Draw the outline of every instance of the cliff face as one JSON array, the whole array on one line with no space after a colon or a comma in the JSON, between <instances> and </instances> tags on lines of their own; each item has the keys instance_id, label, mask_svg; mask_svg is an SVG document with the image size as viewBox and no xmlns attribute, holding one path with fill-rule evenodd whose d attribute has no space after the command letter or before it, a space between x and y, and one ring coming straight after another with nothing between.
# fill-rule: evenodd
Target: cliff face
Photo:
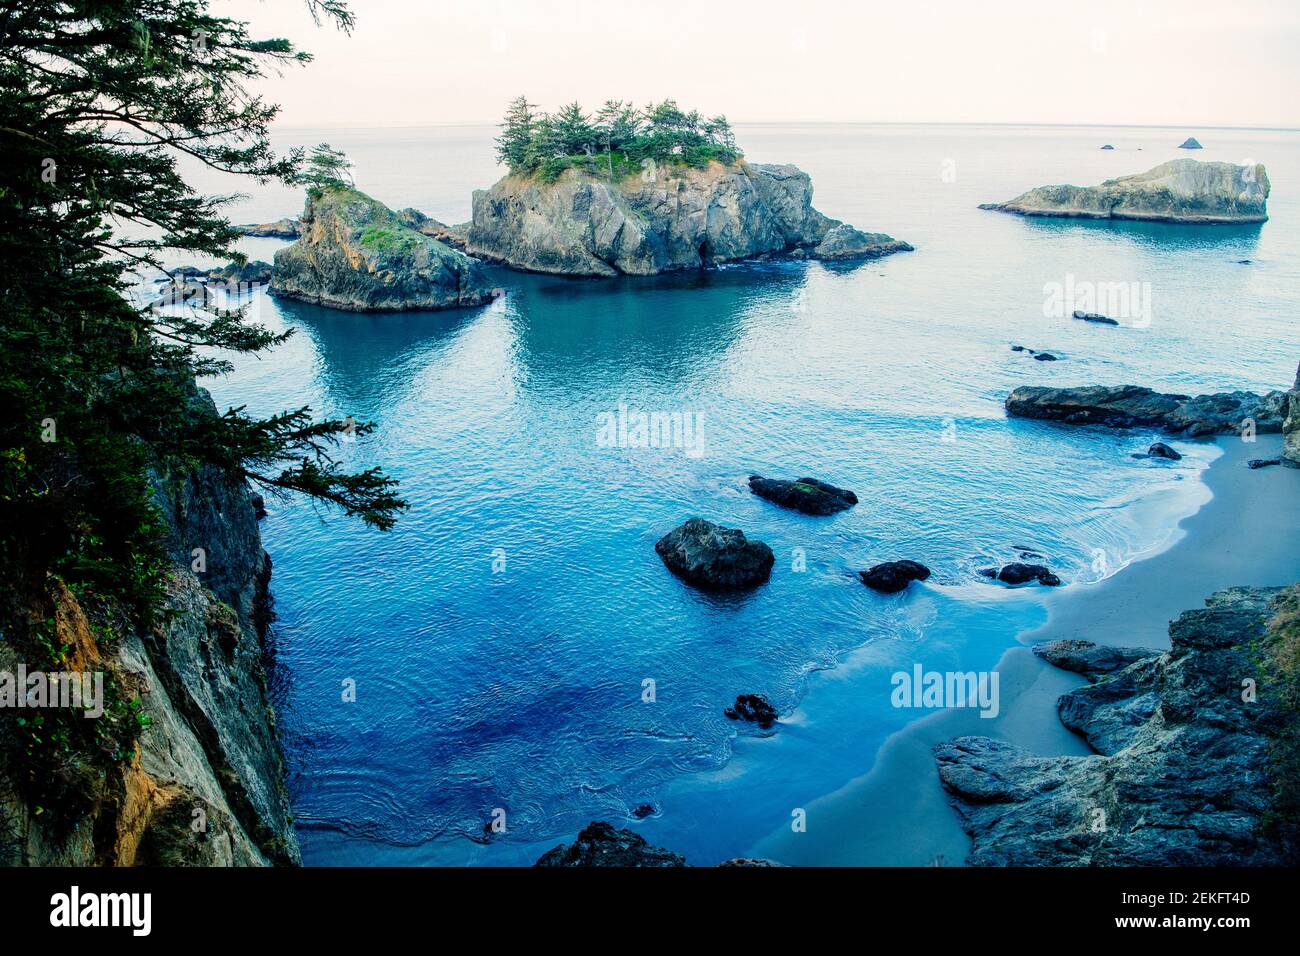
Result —
<instances>
[{"instance_id":1,"label":"cliff face","mask_svg":"<svg viewBox=\"0 0 1300 956\"><path fill-rule=\"evenodd\" d=\"M1040 186L1006 202L983 204L980 208L1033 216L1144 220L1212 224L1266 222L1266 201L1271 188L1264 165L1239 166L1228 163L1181 159L1170 161L1145 172L1109 180L1094 188L1065 185Z\"/></svg>"},{"instance_id":2,"label":"cliff face","mask_svg":"<svg viewBox=\"0 0 1300 956\"><path fill-rule=\"evenodd\" d=\"M495 294L477 263L462 253L412 228L404 218L372 198L352 189L326 189L309 194L301 221L301 236L296 242L276 253L270 291L276 295L349 311L387 311L428 310L479 305L491 300Z\"/></svg>"},{"instance_id":3,"label":"cliff face","mask_svg":"<svg viewBox=\"0 0 1300 956\"><path fill-rule=\"evenodd\" d=\"M793 166L738 164L727 166L714 162L703 168L661 165L638 174L612 180L575 169L567 169L551 184L532 176L506 176L487 191L475 191L467 245L468 253L530 271L581 276L648 275L791 251L823 258L869 258L912 249L909 245L880 234L863 234L814 210L810 177Z\"/></svg>"},{"instance_id":4,"label":"cliff face","mask_svg":"<svg viewBox=\"0 0 1300 956\"><path fill-rule=\"evenodd\" d=\"M133 696L138 693L150 722L141 732L134 751L113 775L98 783L83 819L55 822L39 807L29 805L10 787L0 800L0 809L8 827L5 863L30 865L269 865L301 862L284 782L284 766L262 671L271 561L263 548L247 486L210 466L182 472L157 472L152 479L154 499L168 526L166 547L175 564L163 622L151 633L126 633L111 652L101 654L86 613L73 593L60 586L55 603L55 639L72 649L69 667L79 670L104 668ZM0 670L17 662L0 660Z\"/></svg>"},{"instance_id":5,"label":"cliff face","mask_svg":"<svg viewBox=\"0 0 1300 956\"><path fill-rule=\"evenodd\" d=\"M1061 722L1087 739L1097 756L1040 757L987 737L963 737L936 747L940 778L973 841L969 862L975 865L1161 866L1279 865L1294 861L1295 741L1295 668L1300 585L1287 588L1233 588L1211 595L1205 608L1186 612L1170 625L1171 650L1140 656L1072 641L1044 646L1040 657L1088 675L1094 682L1059 698Z\"/></svg>"},{"instance_id":6,"label":"cliff face","mask_svg":"<svg viewBox=\"0 0 1300 956\"><path fill-rule=\"evenodd\" d=\"M1294 386L1287 394L1288 400L1288 409L1282 428L1284 439L1283 458L1285 462L1300 468L1300 368L1298 366L1296 380Z\"/></svg>"}]
</instances>

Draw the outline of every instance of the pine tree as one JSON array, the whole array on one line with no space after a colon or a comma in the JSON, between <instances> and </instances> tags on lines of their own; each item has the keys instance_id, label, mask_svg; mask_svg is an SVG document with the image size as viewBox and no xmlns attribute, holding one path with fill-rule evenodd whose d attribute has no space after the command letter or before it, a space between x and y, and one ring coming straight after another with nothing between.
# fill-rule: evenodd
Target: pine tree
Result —
<instances>
[{"instance_id":1,"label":"pine tree","mask_svg":"<svg viewBox=\"0 0 1300 956\"><path fill-rule=\"evenodd\" d=\"M337 189L353 187L354 183L350 170L351 164L344 153L334 149L326 143L321 143L312 149L306 160L304 169L297 175L297 181L313 189L333 188Z\"/></svg>"},{"instance_id":2,"label":"pine tree","mask_svg":"<svg viewBox=\"0 0 1300 956\"><path fill-rule=\"evenodd\" d=\"M521 95L510 103L502 127L502 134L495 139L498 161L514 172L525 171L533 166L532 147L537 117L534 112L535 107L527 101L527 97Z\"/></svg>"}]
</instances>

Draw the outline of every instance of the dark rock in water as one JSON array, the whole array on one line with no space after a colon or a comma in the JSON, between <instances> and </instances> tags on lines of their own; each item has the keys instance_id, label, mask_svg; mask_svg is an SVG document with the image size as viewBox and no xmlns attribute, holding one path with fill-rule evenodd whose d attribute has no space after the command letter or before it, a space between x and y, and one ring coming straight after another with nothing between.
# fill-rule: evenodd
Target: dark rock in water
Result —
<instances>
[{"instance_id":1,"label":"dark rock in water","mask_svg":"<svg viewBox=\"0 0 1300 956\"><path fill-rule=\"evenodd\" d=\"M250 260L242 264L233 262L222 268L209 271L205 276L211 281L245 283L270 283L272 276L272 265L260 260Z\"/></svg>"},{"instance_id":2,"label":"dark rock in water","mask_svg":"<svg viewBox=\"0 0 1300 956\"><path fill-rule=\"evenodd\" d=\"M190 265L180 265L169 270L173 277L188 278L198 278L207 276L207 271L196 266Z\"/></svg>"},{"instance_id":3,"label":"dark rock in water","mask_svg":"<svg viewBox=\"0 0 1300 956\"><path fill-rule=\"evenodd\" d=\"M1242 259L1237 261L1237 264L1241 264L1246 265L1252 264L1252 259Z\"/></svg>"},{"instance_id":4,"label":"dark rock in water","mask_svg":"<svg viewBox=\"0 0 1300 956\"><path fill-rule=\"evenodd\" d=\"M1261 459L1252 459L1247 462L1247 467L1253 470L1271 466L1280 465L1283 459L1279 458Z\"/></svg>"},{"instance_id":5,"label":"dark rock in water","mask_svg":"<svg viewBox=\"0 0 1300 956\"><path fill-rule=\"evenodd\" d=\"M656 552L671 571L692 585L710 590L733 590L753 587L768 581L774 562L774 554L764 542L748 540L742 530L726 528L695 516L661 538L655 545Z\"/></svg>"},{"instance_id":6,"label":"dark rock in water","mask_svg":"<svg viewBox=\"0 0 1300 956\"><path fill-rule=\"evenodd\" d=\"M756 868L783 867L784 865L770 860L755 858L746 858L740 857L727 860L716 865L720 868Z\"/></svg>"},{"instance_id":7,"label":"dark rock in water","mask_svg":"<svg viewBox=\"0 0 1300 956\"><path fill-rule=\"evenodd\" d=\"M1099 149L1106 150L1112 150L1114 149L1113 145L1109 144L1102 145Z\"/></svg>"},{"instance_id":8,"label":"dark rock in water","mask_svg":"<svg viewBox=\"0 0 1300 956\"><path fill-rule=\"evenodd\" d=\"M1071 314L1074 319L1100 324L1115 326L1119 325L1118 321L1112 318L1103 315L1076 310Z\"/></svg>"},{"instance_id":9,"label":"dark rock in water","mask_svg":"<svg viewBox=\"0 0 1300 956\"><path fill-rule=\"evenodd\" d=\"M1193 137L1189 137L1181 144L1180 144L1178 148L1183 149L1203 149L1202 145Z\"/></svg>"},{"instance_id":10,"label":"dark rock in water","mask_svg":"<svg viewBox=\"0 0 1300 956\"><path fill-rule=\"evenodd\" d=\"M1081 640L1054 640L1033 646L1032 653L1058 668L1082 674L1095 682L1103 675L1110 674L1123 669L1140 660L1158 655L1160 651L1148 648L1099 646L1092 642Z\"/></svg>"},{"instance_id":11,"label":"dark rock in water","mask_svg":"<svg viewBox=\"0 0 1300 956\"><path fill-rule=\"evenodd\" d=\"M639 805L632 810L632 816L637 819L644 819L654 814L656 809L652 804L646 803Z\"/></svg>"},{"instance_id":12,"label":"dark rock in water","mask_svg":"<svg viewBox=\"0 0 1300 956\"><path fill-rule=\"evenodd\" d=\"M1082 734L1097 754L1041 757L985 737L962 737L935 747L940 779L972 840L968 864L1004 866L1276 866L1296 863L1294 814L1286 809L1285 766L1277 761L1278 752L1294 754L1298 717L1288 695L1288 665L1300 644L1300 585L1286 588L1233 588L1211 595L1204 609L1185 612L1169 626L1171 648L1118 667L1134 649L1061 648L1056 655L1086 674L1094 661L1103 679L1063 695L1057 703L1063 725ZM1258 681L1257 693L1243 700L1244 679Z\"/></svg>"},{"instance_id":13,"label":"dark rock in water","mask_svg":"<svg viewBox=\"0 0 1300 956\"><path fill-rule=\"evenodd\" d=\"M839 223L831 228L826 235L814 248L811 254L813 258L824 260L875 259L898 252L915 251L910 244L881 233L865 233L845 223Z\"/></svg>"},{"instance_id":14,"label":"dark rock in water","mask_svg":"<svg viewBox=\"0 0 1300 956\"><path fill-rule=\"evenodd\" d=\"M1037 361L1052 361L1050 362L1058 361L1058 357L1053 354L1045 352L1035 352L1033 358Z\"/></svg>"},{"instance_id":15,"label":"dark rock in water","mask_svg":"<svg viewBox=\"0 0 1300 956\"><path fill-rule=\"evenodd\" d=\"M1185 434L1190 437L1241 432L1248 424L1258 433L1280 432L1288 403L1287 393L1276 391L1261 396L1250 392L1220 393L1195 397L1168 393L1158 393L1148 388L1125 385L1059 388L1020 386L1008 395L1005 404L1009 416L1054 421L1076 425L1101 425L1111 427L1158 427L1168 432Z\"/></svg>"},{"instance_id":16,"label":"dark rock in water","mask_svg":"<svg viewBox=\"0 0 1300 956\"><path fill-rule=\"evenodd\" d=\"M981 575L992 578L1010 585L1019 585L1034 581L1046 586L1057 586L1061 584L1059 577L1043 565L1029 564L1018 562L1014 562L1004 565L1001 569L993 568L986 568L979 571Z\"/></svg>"},{"instance_id":17,"label":"dark rock in water","mask_svg":"<svg viewBox=\"0 0 1300 956\"><path fill-rule=\"evenodd\" d=\"M859 572L859 576L863 583L874 590L884 593L896 593L906 589L913 580L926 580L931 574L930 569L919 562L908 560L900 560L881 563L867 570Z\"/></svg>"},{"instance_id":18,"label":"dark rock in water","mask_svg":"<svg viewBox=\"0 0 1300 956\"><path fill-rule=\"evenodd\" d=\"M276 295L348 311L377 312L437 309L474 306L491 301L497 294L476 262L464 254L411 228L399 215L364 193L348 188L310 189L302 219L302 234L296 243L277 251L270 291Z\"/></svg>"},{"instance_id":19,"label":"dark rock in water","mask_svg":"<svg viewBox=\"0 0 1300 956\"><path fill-rule=\"evenodd\" d=\"M251 493L250 500L253 506L255 513L255 517L260 520L267 516L267 512L265 506L265 500L263 495L259 493Z\"/></svg>"},{"instance_id":20,"label":"dark rock in water","mask_svg":"<svg viewBox=\"0 0 1300 956\"><path fill-rule=\"evenodd\" d=\"M749 488L758 496L781 506L812 515L825 516L850 508L858 502L857 496L852 492L812 478L800 478L794 481L770 479L755 475L749 477Z\"/></svg>"},{"instance_id":21,"label":"dark rock in water","mask_svg":"<svg viewBox=\"0 0 1300 956\"><path fill-rule=\"evenodd\" d=\"M1023 352L1027 351L1033 354L1033 350L1017 344L1014 344L1010 347L1012 351L1019 352Z\"/></svg>"},{"instance_id":22,"label":"dark rock in water","mask_svg":"<svg viewBox=\"0 0 1300 956\"><path fill-rule=\"evenodd\" d=\"M733 706L724 709L724 715L733 720L741 720L754 723L763 729L769 729L778 719L779 715L777 711L766 697L760 694L738 695Z\"/></svg>"},{"instance_id":23,"label":"dark rock in water","mask_svg":"<svg viewBox=\"0 0 1300 956\"><path fill-rule=\"evenodd\" d=\"M296 239L301 235L302 225L297 219L289 218L284 218L273 222L262 224L246 224L234 226L236 230L247 236L267 238Z\"/></svg>"},{"instance_id":24,"label":"dark rock in water","mask_svg":"<svg viewBox=\"0 0 1300 956\"><path fill-rule=\"evenodd\" d=\"M1166 443L1162 442L1155 442L1149 446L1147 453L1149 457L1166 459L1175 461L1181 460L1183 456Z\"/></svg>"},{"instance_id":25,"label":"dark rock in water","mask_svg":"<svg viewBox=\"0 0 1300 956\"><path fill-rule=\"evenodd\" d=\"M651 845L643 837L626 829L617 829L608 823L596 821L590 824L580 832L572 844L558 846L548 851L539 858L535 867L683 867L687 865L683 856Z\"/></svg>"}]
</instances>

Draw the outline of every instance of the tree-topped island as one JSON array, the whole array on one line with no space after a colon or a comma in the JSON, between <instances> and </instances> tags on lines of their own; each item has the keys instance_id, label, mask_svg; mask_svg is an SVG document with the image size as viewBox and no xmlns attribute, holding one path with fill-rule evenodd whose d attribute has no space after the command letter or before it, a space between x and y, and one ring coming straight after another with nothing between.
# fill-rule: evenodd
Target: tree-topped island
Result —
<instances>
[{"instance_id":1,"label":"tree-topped island","mask_svg":"<svg viewBox=\"0 0 1300 956\"><path fill-rule=\"evenodd\" d=\"M475 192L466 249L471 255L530 271L579 276L647 275L704 267L723 262L774 256L831 259L867 259L912 249L911 245L880 233L864 233L813 209L811 178L793 165L747 164L725 116L704 119L698 111L685 112L671 98L639 110L621 101L609 101L592 117L574 102L552 114L540 113L524 96L512 101L497 139L497 156L509 173L489 190Z\"/></svg>"}]
</instances>

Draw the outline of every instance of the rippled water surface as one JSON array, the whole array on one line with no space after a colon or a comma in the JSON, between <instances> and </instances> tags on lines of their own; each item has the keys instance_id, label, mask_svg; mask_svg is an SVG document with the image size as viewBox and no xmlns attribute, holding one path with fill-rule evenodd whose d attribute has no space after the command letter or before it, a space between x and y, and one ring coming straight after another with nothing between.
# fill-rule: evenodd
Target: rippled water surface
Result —
<instances>
[{"instance_id":1,"label":"rippled water surface","mask_svg":"<svg viewBox=\"0 0 1300 956\"><path fill-rule=\"evenodd\" d=\"M1000 401L1018 383L1135 382L1178 391L1286 387L1294 374L1300 242L1294 185L1300 178L1300 137L1293 132L983 127L757 126L737 130L750 161L795 162L814 176L817 205L827 214L913 242L918 251L854 268L792 263L734 266L700 275L636 280L571 280L493 271L508 295L481 310L365 316L258 298L262 320L296 333L286 346L209 385L219 403L265 413L297 405L378 422L376 433L343 450L355 467L379 463L399 478L412 507L392 534L380 534L298 502L272 502L263 537L275 561L275 690L305 857L310 863L524 863L595 817L625 824L632 806L655 804L643 832L701 863L739 854L788 818L791 807L867 771L883 738L918 713L889 707L889 674L896 669L987 669L1042 610L1029 594L984 584L974 571L1030 546L1077 587L1166 542L1176 520L1204 499L1197 473L1216 453L1212 445L1181 443L1178 464L1131 459L1151 439L1006 421ZM974 208L1045 182L1092 183L1181 155L1173 146L1192 133L1208 146L1197 158L1265 162L1273 182L1269 224L1247 229L1023 220ZM470 190L494 181L490 127L378 131L288 131L284 145L330 141L355 159L358 185L394 207L415 206L448 222L468 218ZM712 518L770 543L778 558L770 583L747 597L707 597L674 580L653 553L654 540L691 514ZM1143 282L1152 308L1113 329L1044 315L1045 283ZM690 414L701 425L703 451L603 447L599 422L618 410ZM750 495L749 474L818 477L856 490L862 503L830 519L787 513ZM855 657L856 704L818 722L803 720L798 706L821 672ZM927 585L890 598L866 590L853 571L892 557L918 558L936 570ZM790 719L773 739L740 736L721 710L739 692L765 692ZM297 211L297 197L270 188L236 206L235 221L266 221ZM485 847L476 841L496 808L505 810L508 830ZM1063 358L1044 364L1009 349L1016 342ZM247 252L268 260L280 243L247 239ZM357 701L340 699L350 678Z\"/></svg>"}]
</instances>

